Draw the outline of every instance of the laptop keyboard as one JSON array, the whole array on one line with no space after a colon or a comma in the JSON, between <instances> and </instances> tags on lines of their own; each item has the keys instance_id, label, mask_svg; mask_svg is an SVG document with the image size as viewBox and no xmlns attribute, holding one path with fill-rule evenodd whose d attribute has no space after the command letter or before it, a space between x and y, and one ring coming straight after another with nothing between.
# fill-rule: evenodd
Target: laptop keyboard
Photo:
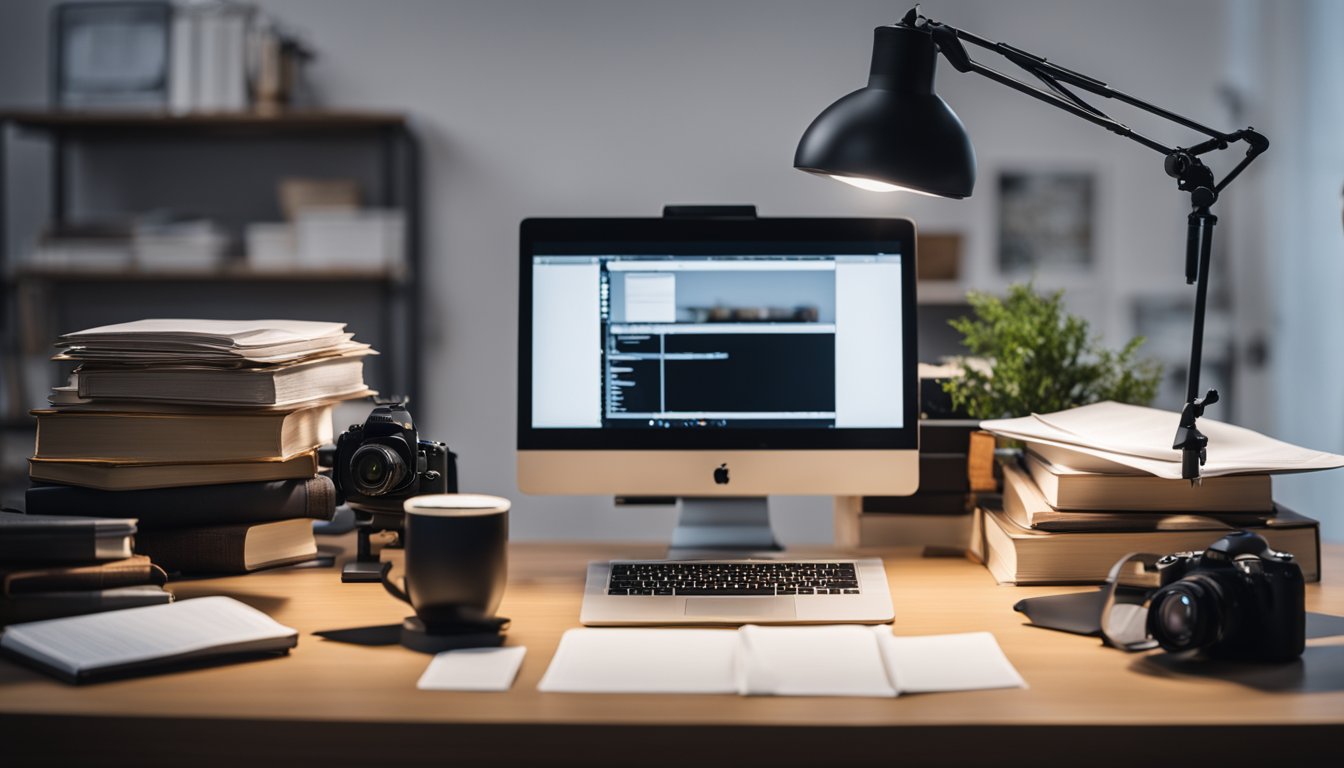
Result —
<instances>
[{"instance_id":1,"label":"laptop keyboard","mask_svg":"<svg viewBox=\"0 0 1344 768\"><path fill-rule=\"evenodd\" d=\"M727 596L742 595L766 596L787 595L860 595L854 562L750 562L734 561L712 562L674 562L612 562L607 593L611 595Z\"/></svg>"}]
</instances>

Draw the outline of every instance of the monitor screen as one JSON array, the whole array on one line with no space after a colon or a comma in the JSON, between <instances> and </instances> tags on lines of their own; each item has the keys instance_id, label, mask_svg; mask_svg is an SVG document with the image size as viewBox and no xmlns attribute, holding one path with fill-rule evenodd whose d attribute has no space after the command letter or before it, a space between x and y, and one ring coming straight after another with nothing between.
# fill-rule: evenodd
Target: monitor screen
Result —
<instances>
[{"instance_id":1,"label":"monitor screen","mask_svg":"<svg viewBox=\"0 0 1344 768\"><path fill-rule=\"evenodd\" d=\"M532 219L523 223L520 330L519 448L564 449L694 449L913 448L915 444L913 305L913 226L904 219L606 219Z\"/></svg>"}]
</instances>

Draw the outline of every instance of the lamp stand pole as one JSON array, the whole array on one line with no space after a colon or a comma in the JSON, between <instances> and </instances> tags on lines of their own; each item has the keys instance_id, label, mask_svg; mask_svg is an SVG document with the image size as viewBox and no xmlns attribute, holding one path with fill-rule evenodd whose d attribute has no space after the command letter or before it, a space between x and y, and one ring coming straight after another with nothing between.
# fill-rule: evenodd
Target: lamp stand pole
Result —
<instances>
[{"instance_id":1,"label":"lamp stand pole","mask_svg":"<svg viewBox=\"0 0 1344 768\"><path fill-rule=\"evenodd\" d=\"M1208 282L1208 275L1213 227L1218 219L1205 206L1189 214L1187 249L1187 284L1191 277L1192 257L1198 253L1198 272L1196 278L1196 293L1189 369L1187 373L1187 396L1172 448L1182 451L1182 477L1198 483L1200 476L1200 467L1206 462L1208 438L1196 427L1196 420L1203 415L1206 406L1219 402L1219 392L1211 388L1204 397L1199 397L1202 349Z\"/></svg>"}]
</instances>

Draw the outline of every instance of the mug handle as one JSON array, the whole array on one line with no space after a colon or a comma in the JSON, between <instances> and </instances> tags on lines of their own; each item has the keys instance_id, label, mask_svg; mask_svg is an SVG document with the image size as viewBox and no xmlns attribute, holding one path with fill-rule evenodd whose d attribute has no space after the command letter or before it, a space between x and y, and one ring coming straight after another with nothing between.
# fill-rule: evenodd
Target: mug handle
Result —
<instances>
[{"instance_id":1,"label":"mug handle","mask_svg":"<svg viewBox=\"0 0 1344 768\"><path fill-rule=\"evenodd\" d=\"M396 598L409 604L411 601L408 595L402 588L397 586L388 578L393 565L390 561L383 565L381 572L381 582L387 592Z\"/></svg>"}]
</instances>

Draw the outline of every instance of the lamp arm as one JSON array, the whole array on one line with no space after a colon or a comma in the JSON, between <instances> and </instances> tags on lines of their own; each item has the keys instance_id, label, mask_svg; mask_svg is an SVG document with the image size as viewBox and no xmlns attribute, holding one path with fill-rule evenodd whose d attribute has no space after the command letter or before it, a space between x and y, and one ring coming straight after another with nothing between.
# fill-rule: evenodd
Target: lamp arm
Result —
<instances>
[{"instance_id":1,"label":"lamp arm","mask_svg":"<svg viewBox=\"0 0 1344 768\"><path fill-rule=\"evenodd\" d=\"M1216 149L1225 149L1239 139L1248 143L1247 155L1216 188L1220 191L1269 145L1263 136L1248 129L1225 133L1111 87L1104 82L1053 63L1044 58L1007 44L995 42L958 28L921 16L916 7L907 14L902 23L917 28L927 29L937 44L939 51L957 71L975 73L1056 107L1165 155L1181 152L1194 156ZM1209 136L1210 140L1185 150L1167 146L1136 131L1079 98L1067 89L1065 84L1104 98L1117 100L1153 115ZM1046 83L1050 90L1045 90L982 64L970 57L962 41L1001 55L1020 68Z\"/></svg>"}]
</instances>

